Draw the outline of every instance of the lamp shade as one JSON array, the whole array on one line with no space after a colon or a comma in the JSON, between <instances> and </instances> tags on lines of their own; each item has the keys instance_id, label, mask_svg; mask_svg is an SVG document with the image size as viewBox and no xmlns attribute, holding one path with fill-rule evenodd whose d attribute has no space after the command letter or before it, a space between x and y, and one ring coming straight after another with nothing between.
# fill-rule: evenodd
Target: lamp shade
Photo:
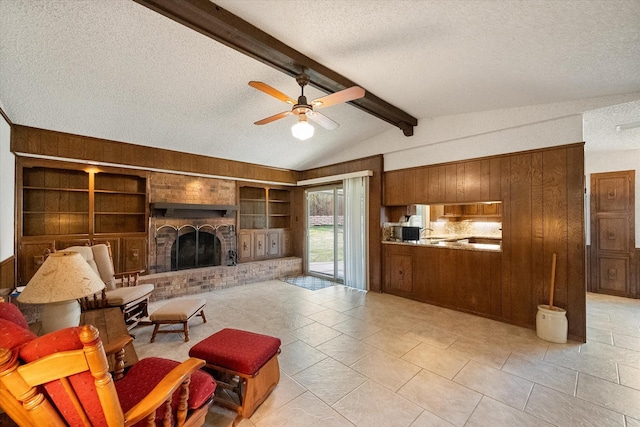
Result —
<instances>
[{"instance_id":1,"label":"lamp shade","mask_svg":"<svg viewBox=\"0 0 640 427\"><path fill-rule=\"evenodd\" d=\"M291 130L294 137L301 140L305 140L313 136L314 132L314 127L310 124L308 122L305 114L300 114L298 122L292 126Z\"/></svg>"},{"instance_id":2,"label":"lamp shade","mask_svg":"<svg viewBox=\"0 0 640 427\"><path fill-rule=\"evenodd\" d=\"M17 299L20 303L37 304L42 304L65 301L74 300L90 295L102 290L105 286L104 282L79 253L61 251L50 254L29 282Z\"/></svg>"}]
</instances>

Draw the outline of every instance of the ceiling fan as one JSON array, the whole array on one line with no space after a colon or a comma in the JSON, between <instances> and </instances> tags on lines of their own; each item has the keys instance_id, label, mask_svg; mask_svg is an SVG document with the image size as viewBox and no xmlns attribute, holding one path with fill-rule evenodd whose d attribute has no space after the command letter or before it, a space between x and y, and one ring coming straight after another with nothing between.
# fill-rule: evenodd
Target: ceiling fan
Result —
<instances>
[{"instance_id":1,"label":"ceiling fan","mask_svg":"<svg viewBox=\"0 0 640 427\"><path fill-rule=\"evenodd\" d=\"M272 122L290 115L297 115L298 121L292 128L292 132L293 136L299 139L304 140L313 136L314 128L307 121L308 118L326 129L331 130L338 128L339 124L331 119L315 110L333 105L350 101L361 98L365 95L365 90L357 85L332 94L327 95L309 102L304 94L304 86L308 84L311 78L306 74L302 73L296 76L296 80L301 88L301 94L298 98L297 101L274 88L262 82L254 81L250 81L249 85L292 106L292 110L282 112L255 122L256 125L263 125Z\"/></svg>"}]
</instances>

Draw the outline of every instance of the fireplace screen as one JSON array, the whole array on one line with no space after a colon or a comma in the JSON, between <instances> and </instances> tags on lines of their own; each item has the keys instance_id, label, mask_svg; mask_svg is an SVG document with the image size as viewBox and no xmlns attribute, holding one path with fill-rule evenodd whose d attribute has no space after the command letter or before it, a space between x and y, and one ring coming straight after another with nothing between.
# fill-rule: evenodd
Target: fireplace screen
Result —
<instances>
[{"instance_id":1,"label":"fireplace screen","mask_svg":"<svg viewBox=\"0 0 640 427\"><path fill-rule=\"evenodd\" d=\"M215 226L207 224L199 225L189 225L178 226L166 225L157 228L155 234L156 263L155 264L155 272L175 271L203 267L223 265L235 265L236 260L235 249L235 231L233 225L223 225Z\"/></svg>"}]
</instances>

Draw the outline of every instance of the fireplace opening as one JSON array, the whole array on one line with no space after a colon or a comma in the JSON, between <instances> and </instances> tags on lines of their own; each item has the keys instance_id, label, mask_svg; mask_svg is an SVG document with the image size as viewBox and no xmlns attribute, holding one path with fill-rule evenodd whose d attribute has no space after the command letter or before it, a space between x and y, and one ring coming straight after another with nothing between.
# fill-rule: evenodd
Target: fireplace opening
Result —
<instances>
[{"instance_id":1,"label":"fireplace opening","mask_svg":"<svg viewBox=\"0 0 640 427\"><path fill-rule=\"evenodd\" d=\"M214 234L197 228L196 230L180 235L174 242L171 248L171 270L174 271L195 268L221 265L221 243L218 237Z\"/></svg>"}]
</instances>

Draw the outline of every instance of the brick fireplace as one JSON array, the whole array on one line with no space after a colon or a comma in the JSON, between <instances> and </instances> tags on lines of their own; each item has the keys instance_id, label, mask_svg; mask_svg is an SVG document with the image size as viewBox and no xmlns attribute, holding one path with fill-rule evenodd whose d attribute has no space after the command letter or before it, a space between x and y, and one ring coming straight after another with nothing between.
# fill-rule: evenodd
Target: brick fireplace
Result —
<instances>
[{"instance_id":1,"label":"brick fireplace","mask_svg":"<svg viewBox=\"0 0 640 427\"><path fill-rule=\"evenodd\" d=\"M151 300L159 300L199 293L226 287L302 274L302 259L291 257L236 264L236 248L237 242L236 225L236 182L231 180L188 176L152 171L149 182L150 219L149 224L149 255L147 273L140 278L140 283L152 283L156 287Z\"/></svg>"}]
</instances>

